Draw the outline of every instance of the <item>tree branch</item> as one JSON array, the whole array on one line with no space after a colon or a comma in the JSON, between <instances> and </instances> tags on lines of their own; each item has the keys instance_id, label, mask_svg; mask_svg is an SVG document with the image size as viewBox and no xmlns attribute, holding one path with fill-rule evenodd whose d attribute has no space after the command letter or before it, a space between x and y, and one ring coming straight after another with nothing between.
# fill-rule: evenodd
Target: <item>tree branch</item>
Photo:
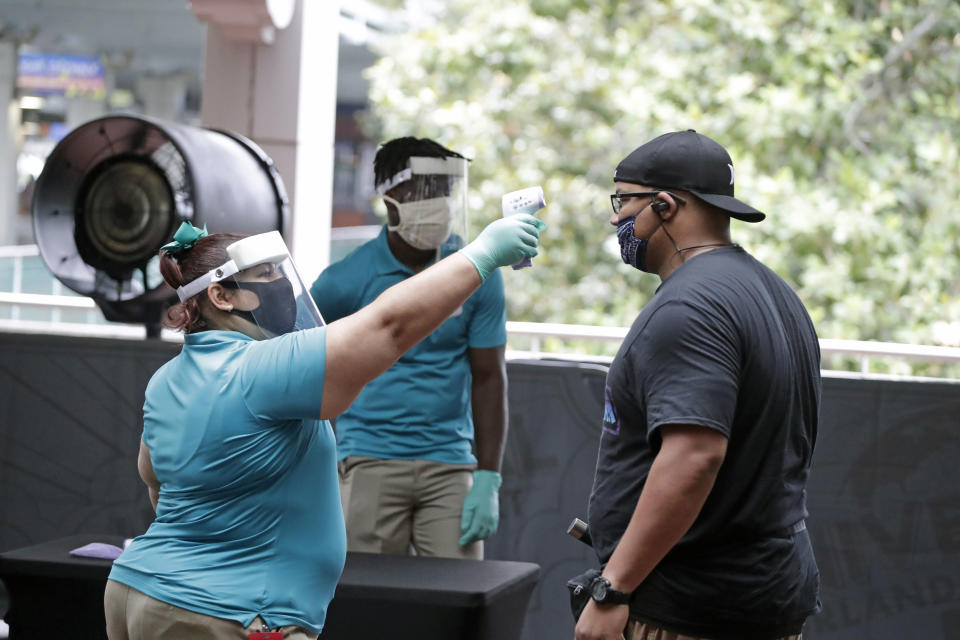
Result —
<instances>
[{"instance_id":1,"label":"tree branch","mask_svg":"<svg viewBox=\"0 0 960 640\"><path fill-rule=\"evenodd\" d=\"M913 48L929 30L937 24L943 12L943 6L941 5L926 15L923 20L918 23L905 34L901 41L891 48L883 58L883 66L878 72L869 78L861 95L854 103L844 116L843 129L851 144L864 155L868 154L870 150L868 145L856 130L857 121L868 104L880 96L883 90L883 79L888 70Z\"/></svg>"}]
</instances>

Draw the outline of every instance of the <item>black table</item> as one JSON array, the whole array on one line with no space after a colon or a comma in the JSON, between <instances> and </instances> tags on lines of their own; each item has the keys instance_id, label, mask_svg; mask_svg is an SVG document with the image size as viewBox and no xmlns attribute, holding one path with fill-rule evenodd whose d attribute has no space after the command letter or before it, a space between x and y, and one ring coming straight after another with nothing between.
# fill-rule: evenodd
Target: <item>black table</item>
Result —
<instances>
[{"instance_id":1,"label":"black table","mask_svg":"<svg viewBox=\"0 0 960 640\"><path fill-rule=\"evenodd\" d=\"M527 562L479 561L348 553L345 568L329 610L322 639L362 640L366 638L470 640L514 640L520 637L527 605L538 578L539 566ZM10 594L10 607L5 620L10 626L10 640L46 640L52 637L98 640L106 639L103 609L103 592L112 561L70 556L68 551L94 541L120 545L123 538L112 535L76 535L0 554L0 576Z\"/></svg>"}]
</instances>

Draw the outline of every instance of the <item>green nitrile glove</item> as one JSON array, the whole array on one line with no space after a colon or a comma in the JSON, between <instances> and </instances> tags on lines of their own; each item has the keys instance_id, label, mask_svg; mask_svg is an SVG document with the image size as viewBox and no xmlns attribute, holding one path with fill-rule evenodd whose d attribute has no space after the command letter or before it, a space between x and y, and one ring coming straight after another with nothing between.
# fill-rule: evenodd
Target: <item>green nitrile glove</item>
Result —
<instances>
[{"instance_id":1,"label":"green nitrile glove","mask_svg":"<svg viewBox=\"0 0 960 640\"><path fill-rule=\"evenodd\" d=\"M464 502L461 520L461 531L463 535L459 540L460 546L466 546L478 540L485 539L494 534L498 528L499 518L499 507L498 492L502 482L502 476L497 472L486 470L474 470L473 475L473 485Z\"/></svg>"},{"instance_id":2,"label":"green nitrile glove","mask_svg":"<svg viewBox=\"0 0 960 640\"><path fill-rule=\"evenodd\" d=\"M546 223L528 214L517 214L512 216L495 220L482 230L476 239L459 251L474 265L483 281L497 268L514 264L526 258L536 256L540 231L546 228Z\"/></svg>"}]
</instances>

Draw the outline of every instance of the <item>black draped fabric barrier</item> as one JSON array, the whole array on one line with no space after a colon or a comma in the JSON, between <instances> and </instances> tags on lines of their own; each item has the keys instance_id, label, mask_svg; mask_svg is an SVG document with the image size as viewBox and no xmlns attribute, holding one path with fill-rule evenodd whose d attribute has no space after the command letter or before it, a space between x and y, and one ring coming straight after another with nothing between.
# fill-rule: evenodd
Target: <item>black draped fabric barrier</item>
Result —
<instances>
[{"instance_id":1,"label":"black draped fabric barrier","mask_svg":"<svg viewBox=\"0 0 960 640\"><path fill-rule=\"evenodd\" d=\"M823 612L810 620L804 640L932 638L947 640L960 637L960 385L945 382L870 380L824 377L821 425L809 488L809 526L821 572Z\"/></svg>"},{"instance_id":2,"label":"black draped fabric barrier","mask_svg":"<svg viewBox=\"0 0 960 640\"><path fill-rule=\"evenodd\" d=\"M179 352L180 345L157 341L114 340L0 333L0 551L15 549L73 534L105 531L128 537L143 531L153 518L153 510L138 475L136 461L142 427L142 405L146 384L156 369ZM7 608L7 594L0 584L0 617Z\"/></svg>"},{"instance_id":3,"label":"black draped fabric barrier","mask_svg":"<svg viewBox=\"0 0 960 640\"><path fill-rule=\"evenodd\" d=\"M543 361L513 361L508 364L509 394L509 431L502 469L503 481L500 496L501 520L497 534L485 542L485 558L512 560L524 558L541 566L541 582L532 597L523 636L525 640L573 639L573 625L565 583L570 578L597 564L596 555L591 548L565 533L575 515L584 520L596 462L603 408L603 394L607 367L599 365Z\"/></svg>"},{"instance_id":4,"label":"black draped fabric barrier","mask_svg":"<svg viewBox=\"0 0 960 640\"><path fill-rule=\"evenodd\" d=\"M821 571L823 612L809 621L804 640L890 640L917 637L946 640L960 637L960 385L951 382L878 380L826 376L823 385L822 416L809 488L809 527ZM594 552L564 533L574 515L584 518L595 465L603 407L604 368L597 365L511 362L508 368L510 384L510 431L504 463L500 531L486 544L486 557L530 561L541 565L541 583L532 600L523 638L572 638L573 628L564 581L596 563Z\"/></svg>"},{"instance_id":5,"label":"black draped fabric barrier","mask_svg":"<svg viewBox=\"0 0 960 640\"><path fill-rule=\"evenodd\" d=\"M823 412L810 486L810 529L822 573L824 613L810 620L805 640L898 640L903 637L956 638L960 627L960 386L947 382L824 378ZM0 552L79 533L102 532L129 537L144 530L153 513L136 470L143 392L150 375L180 349L170 343L0 334ZM508 365L511 423L504 463L500 531L486 543L487 558L533 562L541 566L540 585L531 599L523 638L572 638L573 624L567 606L566 579L595 564L593 552L564 533L573 516L585 517L599 439L605 368L597 365L553 362L512 361Z\"/></svg>"},{"instance_id":6,"label":"black draped fabric barrier","mask_svg":"<svg viewBox=\"0 0 960 640\"><path fill-rule=\"evenodd\" d=\"M145 386L156 369L179 352L180 345L158 341L114 340L0 333L0 551L23 547L75 533L110 532L130 537L142 532L153 518L153 511L137 470L137 456L142 428L142 408Z\"/></svg>"}]
</instances>

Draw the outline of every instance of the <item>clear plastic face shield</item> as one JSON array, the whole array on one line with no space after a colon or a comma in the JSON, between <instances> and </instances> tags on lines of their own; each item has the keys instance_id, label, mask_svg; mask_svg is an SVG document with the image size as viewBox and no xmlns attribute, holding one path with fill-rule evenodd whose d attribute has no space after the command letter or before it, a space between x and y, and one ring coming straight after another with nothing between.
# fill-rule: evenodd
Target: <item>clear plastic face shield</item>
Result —
<instances>
[{"instance_id":1,"label":"clear plastic face shield","mask_svg":"<svg viewBox=\"0 0 960 640\"><path fill-rule=\"evenodd\" d=\"M467 159L451 157L442 158L410 157L408 167L383 182L379 183L376 188L387 204L396 209L396 216L391 212L388 229L395 232L411 247L421 250L436 250L443 256L461 249L468 239L467 192Z\"/></svg>"},{"instance_id":2,"label":"clear plastic face shield","mask_svg":"<svg viewBox=\"0 0 960 640\"><path fill-rule=\"evenodd\" d=\"M226 263L178 289L177 294L182 302L216 284L234 291L230 313L240 317L255 325L265 339L296 331L318 327L325 324L289 253L280 233L274 231L245 238L228 246L226 251L230 259Z\"/></svg>"}]
</instances>

